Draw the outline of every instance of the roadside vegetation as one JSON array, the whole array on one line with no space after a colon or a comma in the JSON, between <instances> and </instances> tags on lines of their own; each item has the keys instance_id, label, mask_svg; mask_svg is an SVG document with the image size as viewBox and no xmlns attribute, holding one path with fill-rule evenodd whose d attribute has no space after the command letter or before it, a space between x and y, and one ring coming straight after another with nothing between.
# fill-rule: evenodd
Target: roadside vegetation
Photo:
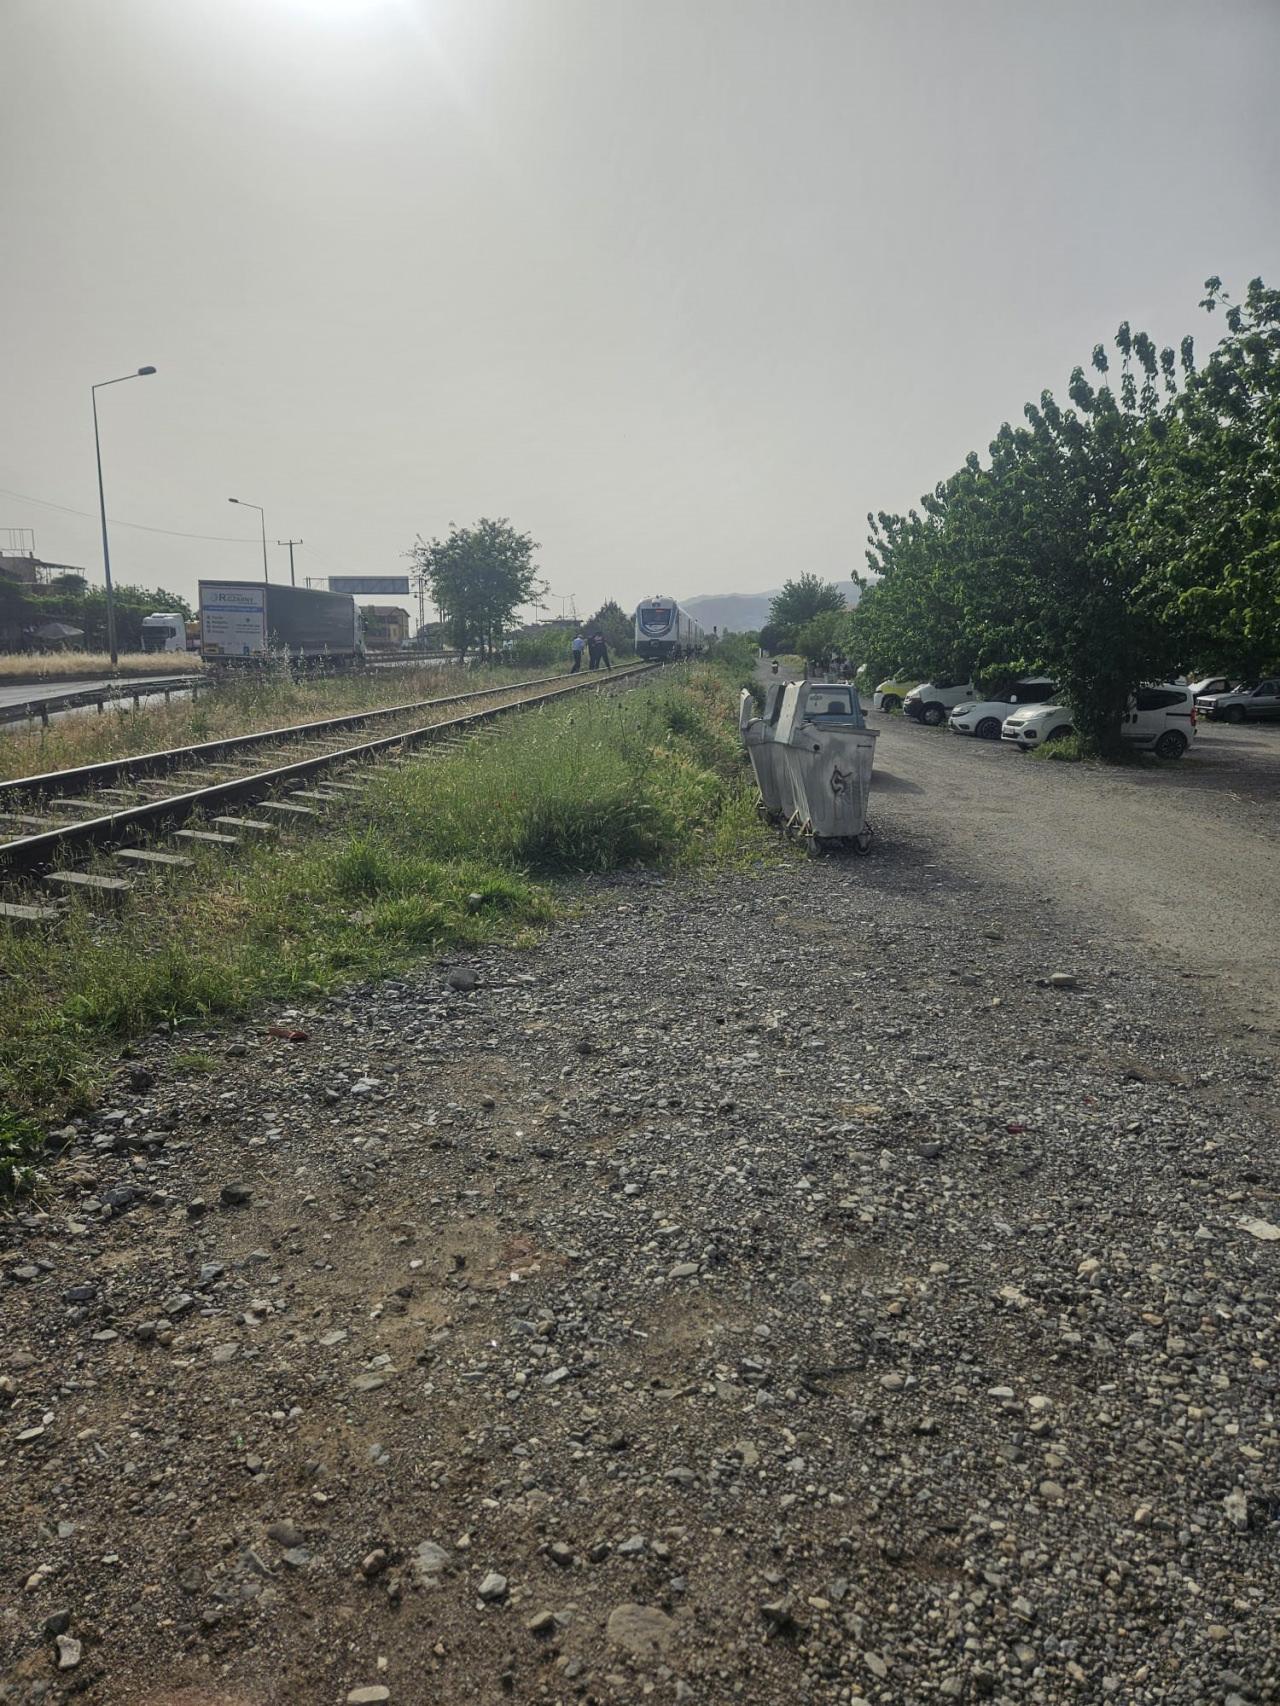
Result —
<instances>
[{"instance_id":1,"label":"roadside vegetation","mask_svg":"<svg viewBox=\"0 0 1280 1706\"><path fill-rule=\"evenodd\" d=\"M748 773L736 734L736 694L722 671L696 665L665 681L606 698L588 695L523 715L452 755L430 756L376 777L320 830L280 844L245 845L232 859L197 857L196 870L140 890L113 916L74 904L64 922L47 935L0 932L0 969L7 995L0 1033L0 1102L19 1116L51 1117L92 1100L122 1045L162 1024L176 1028L222 1016L244 1016L267 1001L310 998L349 981L385 975L419 956L523 937L573 902L555 879L638 866L676 868L737 859L757 838ZM202 1070L203 1050L183 1055L190 1072Z\"/></svg>"},{"instance_id":2,"label":"roadside vegetation","mask_svg":"<svg viewBox=\"0 0 1280 1706\"><path fill-rule=\"evenodd\" d=\"M1164 349L1126 323L1071 376L1065 405L1048 390L1024 407L1025 425L1001 424L984 460L975 450L906 513L869 515L869 581L855 610L844 610L838 589L810 574L788 582L770 614L769 649L794 646L812 657L838 652L865 665L871 684L886 676L974 682L983 693L1027 674L1044 673L1058 683L1086 750L1119 757L1122 714L1136 686L1186 672L1256 680L1280 667L1280 292L1255 279L1238 303L1211 277L1199 306L1224 322L1222 338L1201 364L1190 336Z\"/></svg>"},{"instance_id":3,"label":"roadside vegetation","mask_svg":"<svg viewBox=\"0 0 1280 1706\"><path fill-rule=\"evenodd\" d=\"M381 673L299 677L284 665L226 679L195 701L145 702L136 711L130 706L57 718L47 727L10 727L0 738L0 779L30 775L132 754L175 747L360 711L505 685L554 673L553 669L494 666L461 670L453 666L409 668Z\"/></svg>"},{"instance_id":4,"label":"roadside vegetation","mask_svg":"<svg viewBox=\"0 0 1280 1706\"><path fill-rule=\"evenodd\" d=\"M109 652L66 651L53 653L26 653L0 654L0 685L21 683L25 681L59 683L91 678L132 677L201 674L204 670L203 662L197 654L189 652L119 652L117 666L113 669Z\"/></svg>"}]
</instances>

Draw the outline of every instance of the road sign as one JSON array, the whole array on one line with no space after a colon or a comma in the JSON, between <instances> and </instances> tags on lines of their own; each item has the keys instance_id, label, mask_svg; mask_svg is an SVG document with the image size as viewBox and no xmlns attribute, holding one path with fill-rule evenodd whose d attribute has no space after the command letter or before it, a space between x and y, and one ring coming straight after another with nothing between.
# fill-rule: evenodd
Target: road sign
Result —
<instances>
[{"instance_id":1,"label":"road sign","mask_svg":"<svg viewBox=\"0 0 1280 1706\"><path fill-rule=\"evenodd\" d=\"M409 576L329 576L328 584L331 592L355 595L361 597L380 595L407 595L409 591Z\"/></svg>"}]
</instances>

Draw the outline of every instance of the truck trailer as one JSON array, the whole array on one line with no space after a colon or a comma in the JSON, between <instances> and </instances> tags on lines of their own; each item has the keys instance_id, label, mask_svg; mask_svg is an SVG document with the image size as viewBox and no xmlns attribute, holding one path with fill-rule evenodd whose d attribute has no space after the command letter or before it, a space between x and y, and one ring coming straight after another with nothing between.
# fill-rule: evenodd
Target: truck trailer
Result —
<instances>
[{"instance_id":1,"label":"truck trailer","mask_svg":"<svg viewBox=\"0 0 1280 1706\"><path fill-rule=\"evenodd\" d=\"M353 596L261 582L201 581L199 587L201 654L208 663L261 662L276 657L347 668L363 658L362 628Z\"/></svg>"}]
</instances>

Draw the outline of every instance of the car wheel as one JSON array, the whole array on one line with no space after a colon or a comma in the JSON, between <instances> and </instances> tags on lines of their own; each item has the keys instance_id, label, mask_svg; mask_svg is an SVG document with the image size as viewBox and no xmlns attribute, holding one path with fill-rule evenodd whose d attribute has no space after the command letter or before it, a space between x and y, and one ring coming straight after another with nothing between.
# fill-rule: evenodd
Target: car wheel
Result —
<instances>
[{"instance_id":1,"label":"car wheel","mask_svg":"<svg viewBox=\"0 0 1280 1706\"><path fill-rule=\"evenodd\" d=\"M1069 736L1074 732L1072 726L1068 724L1059 726L1048 733L1045 738L1046 742L1053 742Z\"/></svg>"},{"instance_id":2,"label":"car wheel","mask_svg":"<svg viewBox=\"0 0 1280 1706\"><path fill-rule=\"evenodd\" d=\"M940 704L933 703L925 706L921 714L922 720L927 726L934 727L940 726L946 720L947 714L946 708Z\"/></svg>"},{"instance_id":3,"label":"car wheel","mask_svg":"<svg viewBox=\"0 0 1280 1706\"><path fill-rule=\"evenodd\" d=\"M1239 706L1229 706L1225 712L1225 718L1228 723L1236 725L1242 724L1245 720L1245 714L1243 708Z\"/></svg>"},{"instance_id":4,"label":"car wheel","mask_svg":"<svg viewBox=\"0 0 1280 1706\"><path fill-rule=\"evenodd\" d=\"M975 732L978 738L989 740L994 740L1000 738L1001 728L1001 721L995 717L989 717L981 720L978 725Z\"/></svg>"},{"instance_id":5,"label":"car wheel","mask_svg":"<svg viewBox=\"0 0 1280 1706\"><path fill-rule=\"evenodd\" d=\"M1159 736L1154 745L1154 753L1161 759L1173 760L1183 757L1189 742L1181 732L1174 730L1167 730Z\"/></svg>"},{"instance_id":6,"label":"car wheel","mask_svg":"<svg viewBox=\"0 0 1280 1706\"><path fill-rule=\"evenodd\" d=\"M899 696L888 694L882 699L881 706L882 711L889 712L894 711L900 708L902 702Z\"/></svg>"}]
</instances>

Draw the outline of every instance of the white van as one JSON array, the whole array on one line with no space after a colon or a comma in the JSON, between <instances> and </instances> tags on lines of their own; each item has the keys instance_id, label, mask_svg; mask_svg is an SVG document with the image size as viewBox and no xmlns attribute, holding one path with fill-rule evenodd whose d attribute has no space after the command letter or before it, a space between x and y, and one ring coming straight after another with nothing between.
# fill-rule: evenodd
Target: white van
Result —
<instances>
[{"instance_id":1,"label":"white van","mask_svg":"<svg viewBox=\"0 0 1280 1706\"><path fill-rule=\"evenodd\" d=\"M978 691L972 682L956 683L940 680L920 684L907 694L903 702L903 712L906 717L933 727L946 723L949 713L956 705L977 700Z\"/></svg>"}]
</instances>

